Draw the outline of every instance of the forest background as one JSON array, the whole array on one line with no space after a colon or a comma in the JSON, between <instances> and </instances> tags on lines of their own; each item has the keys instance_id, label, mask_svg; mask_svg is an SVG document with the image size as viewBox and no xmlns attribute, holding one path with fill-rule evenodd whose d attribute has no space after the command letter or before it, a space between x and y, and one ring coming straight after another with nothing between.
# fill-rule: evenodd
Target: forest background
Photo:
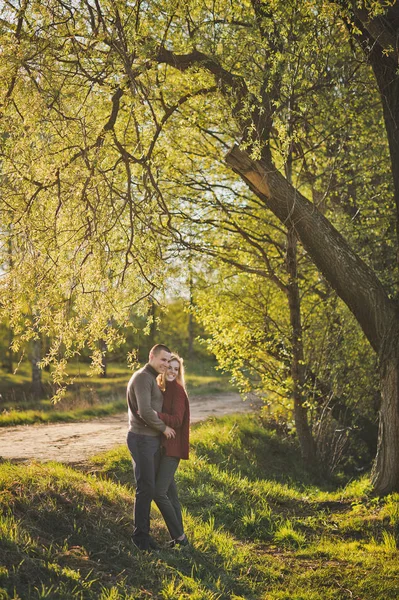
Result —
<instances>
[{"instance_id":1,"label":"forest background","mask_svg":"<svg viewBox=\"0 0 399 600\"><path fill-rule=\"evenodd\" d=\"M74 2L5 1L0 14L1 56L1 284L2 355L5 369L31 356L33 395L40 396L40 369L50 369L54 399L61 399L68 386L68 366L78 357L91 361L93 373L102 371L105 357L146 360L131 351L146 346L158 323L161 340L168 338L164 309L168 307L171 330L183 313L187 316L187 338L177 349L193 356L194 321L210 352L243 393L254 392L263 398L273 417L298 437L303 457L309 464L335 470L339 463L367 469L374 458L372 481L377 494L399 491L399 365L397 291L399 176L398 9L395 2L244 1L129 2L114 0Z\"/></svg>"}]
</instances>

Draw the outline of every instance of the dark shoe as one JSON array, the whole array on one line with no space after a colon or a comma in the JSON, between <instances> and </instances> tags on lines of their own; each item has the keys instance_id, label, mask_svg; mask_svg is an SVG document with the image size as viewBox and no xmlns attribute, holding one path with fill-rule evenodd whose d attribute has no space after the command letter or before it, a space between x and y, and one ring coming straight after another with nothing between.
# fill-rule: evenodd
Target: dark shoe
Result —
<instances>
[{"instance_id":1,"label":"dark shoe","mask_svg":"<svg viewBox=\"0 0 399 600\"><path fill-rule=\"evenodd\" d=\"M139 542L132 538L133 543L138 550L142 552L146 552L148 553L155 552L159 552L161 548L157 545L155 541L150 538L150 539L145 541Z\"/></svg>"},{"instance_id":2,"label":"dark shoe","mask_svg":"<svg viewBox=\"0 0 399 600\"><path fill-rule=\"evenodd\" d=\"M189 545L189 542L186 535L184 538L180 540L178 539L174 539L169 542L168 541L167 547L170 548L180 547L184 547Z\"/></svg>"},{"instance_id":3,"label":"dark shoe","mask_svg":"<svg viewBox=\"0 0 399 600\"><path fill-rule=\"evenodd\" d=\"M160 551L161 549L161 548L157 543L151 536L149 539L149 547L151 551Z\"/></svg>"},{"instance_id":4,"label":"dark shoe","mask_svg":"<svg viewBox=\"0 0 399 600\"><path fill-rule=\"evenodd\" d=\"M143 552L150 552L150 549L149 544L139 543L134 540L133 541L134 546L140 551Z\"/></svg>"}]
</instances>

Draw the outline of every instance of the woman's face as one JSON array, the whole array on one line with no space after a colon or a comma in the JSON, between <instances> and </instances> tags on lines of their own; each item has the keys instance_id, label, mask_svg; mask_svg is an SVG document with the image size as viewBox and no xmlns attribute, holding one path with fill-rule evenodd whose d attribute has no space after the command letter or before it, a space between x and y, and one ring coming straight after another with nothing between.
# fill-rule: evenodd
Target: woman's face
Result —
<instances>
[{"instance_id":1,"label":"woman's face","mask_svg":"<svg viewBox=\"0 0 399 600\"><path fill-rule=\"evenodd\" d=\"M165 376L167 381L174 381L178 375L180 367L179 362L175 360L171 360L168 365Z\"/></svg>"}]
</instances>

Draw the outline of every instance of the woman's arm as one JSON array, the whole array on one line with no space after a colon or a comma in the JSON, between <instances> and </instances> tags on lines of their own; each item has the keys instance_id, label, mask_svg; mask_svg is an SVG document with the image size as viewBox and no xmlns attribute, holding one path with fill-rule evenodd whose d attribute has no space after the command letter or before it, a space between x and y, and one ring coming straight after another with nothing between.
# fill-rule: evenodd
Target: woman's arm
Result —
<instances>
[{"instance_id":1,"label":"woman's arm","mask_svg":"<svg viewBox=\"0 0 399 600\"><path fill-rule=\"evenodd\" d=\"M185 392L183 388L178 389L173 403L173 413L157 412L158 416L165 424L174 429L181 427L183 420L186 408L186 397Z\"/></svg>"}]
</instances>

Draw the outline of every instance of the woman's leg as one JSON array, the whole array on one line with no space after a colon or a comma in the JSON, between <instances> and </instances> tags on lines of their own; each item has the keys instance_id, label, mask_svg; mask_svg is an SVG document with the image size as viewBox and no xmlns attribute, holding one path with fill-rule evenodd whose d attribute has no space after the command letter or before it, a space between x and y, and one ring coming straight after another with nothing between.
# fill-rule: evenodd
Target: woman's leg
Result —
<instances>
[{"instance_id":1,"label":"woman's leg","mask_svg":"<svg viewBox=\"0 0 399 600\"><path fill-rule=\"evenodd\" d=\"M174 477L167 491L167 495L173 507L182 532L184 532L184 528L183 524L181 507L178 495L177 485Z\"/></svg>"},{"instance_id":2,"label":"woman's leg","mask_svg":"<svg viewBox=\"0 0 399 600\"><path fill-rule=\"evenodd\" d=\"M180 459L173 457L162 456L156 480L154 499L165 521L167 527L172 539L176 539L184 534L181 521L181 510L180 515L176 514L175 508L170 499L168 493L171 485L174 480L174 476L178 466Z\"/></svg>"}]
</instances>

